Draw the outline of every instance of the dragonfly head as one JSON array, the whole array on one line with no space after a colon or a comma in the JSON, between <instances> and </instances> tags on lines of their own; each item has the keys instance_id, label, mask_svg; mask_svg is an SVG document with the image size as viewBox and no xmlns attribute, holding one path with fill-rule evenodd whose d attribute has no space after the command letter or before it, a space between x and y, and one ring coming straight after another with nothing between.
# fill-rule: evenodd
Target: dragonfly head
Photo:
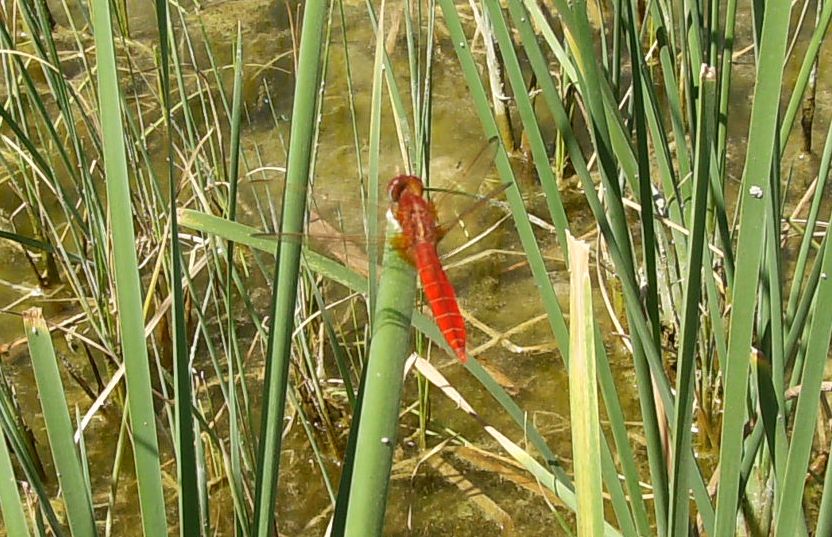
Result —
<instances>
[{"instance_id":1,"label":"dragonfly head","mask_svg":"<svg viewBox=\"0 0 832 537\"><path fill-rule=\"evenodd\" d=\"M417 197L422 197L423 189L423 183L419 177L407 175L401 175L392 179L388 185L388 194L391 202L398 203L401 197L406 191Z\"/></svg>"}]
</instances>

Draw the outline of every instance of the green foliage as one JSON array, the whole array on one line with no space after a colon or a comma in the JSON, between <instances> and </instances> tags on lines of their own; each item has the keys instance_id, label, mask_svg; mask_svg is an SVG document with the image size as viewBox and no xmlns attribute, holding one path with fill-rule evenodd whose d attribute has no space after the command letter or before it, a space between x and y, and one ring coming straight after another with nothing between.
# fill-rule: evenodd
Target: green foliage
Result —
<instances>
[{"instance_id":1,"label":"green foliage","mask_svg":"<svg viewBox=\"0 0 832 537\"><path fill-rule=\"evenodd\" d=\"M102 132L102 146L107 192L108 219L111 225L108 233L112 242L112 282L115 289L117 316L121 337L129 413L133 440L133 449L144 532L146 537L168 534L162 485L162 477L148 355L144 334L144 321L141 308L142 296L135 243L136 239L133 223L130 184L122 118L121 93L118 83L109 1L103 0L93 3L93 14L97 59L99 110Z\"/></svg>"},{"instance_id":2,"label":"green foliage","mask_svg":"<svg viewBox=\"0 0 832 537\"><path fill-rule=\"evenodd\" d=\"M31 358L50 446L65 504L68 523L72 535L79 536L93 535L96 531L88 479L85 475L73 437L73 430L68 411L67 402L48 328L40 310L35 308L24 313L24 321Z\"/></svg>"},{"instance_id":3,"label":"green foliage","mask_svg":"<svg viewBox=\"0 0 832 537\"><path fill-rule=\"evenodd\" d=\"M396 516L389 492L408 428L420 436L411 476L474 445L497 461L504 454L534 479L563 532L628 536L826 534L832 527L832 471L812 466L830 431L821 389L832 336L832 263L823 211L832 151L829 129L813 189L804 196L798 185L811 180L793 159L798 122L808 145L818 85L817 62L832 14L830 1L797 23L787 2L686 2L486 0L471 4L447 0L374 4L304 3L301 17L280 7L287 30L269 28L267 53L258 52L253 29L226 14L207 21L209 11L155 1L155 28L141 33L120 4L95 0L88 11L67 3L55 29L46 2L23 2L0 24L3 82L0 190L19 204L0 239L24 252L48 298L71 299L71 316L52 309L24 316L25 336L30 348L36 388L5 372L0 380L0 501L5 530L14 535L117 534L122 509L141 516L144 535L247 535L322 531L330 517L334 535L380 535ZM363 268L348 237L328 257L297 237L307 229L333 229L316 214L314 190L352 190L364 230L373 238L382 232L377 216L386 177L396 169L435 181L437 157L456 154L436 143L440 108L461 123L476 117L483 140L499 138L494 164L508 203L489 201L504 208L532 278L550 349L539 362L570 371L571 442L540 427L536 414L553 411L564 387L535 371L535 398L508 393L484 360L440 372L437 358L451 352L433 320L421 310L413 270L386 240L379 279L378 249L369 246ZM567 317L546 248L552 238L567 263L576 257L565 247L568 235L590 235L594 274L583 264ZM753 97L747 126L735 91L753 62ZM38 396L51 463L41 463L40 418L17 401L28 393ZM469 315L476 343L481 333L510 348L512 330L502 334ZM132 451L139 497L123 497L122 487ZM436 91L450 77L458 77L459 104ZM103 477L108 479L106 511L93 506ZM34 292L2 311L19 311L42 299ZM471 393L486 394L497 403L486 415L474 409L488 404ZM307 503L328 506L325 516L312 520ZM408 364L417 372L419 394L409 391ZM340 183L326 182L329 162L336 161ZM316 477L286 461L312 461ZM551 237L533 227L546 213ZM524 181L520 159L540 182ZM454 493L459 503L487 495ZM69 406L82 414L73 432ZM55 329L68 333L66 354ZM478 381L461 390L460 374Z\"/></svg>"}]
</instances>

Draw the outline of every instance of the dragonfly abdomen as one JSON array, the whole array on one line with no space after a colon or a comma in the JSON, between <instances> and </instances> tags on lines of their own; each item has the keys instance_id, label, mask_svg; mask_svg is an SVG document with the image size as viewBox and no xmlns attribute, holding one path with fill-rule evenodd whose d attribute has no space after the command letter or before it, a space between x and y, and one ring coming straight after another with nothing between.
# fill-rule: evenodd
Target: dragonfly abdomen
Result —
<instances>
[{"instance_id":1,"label":"dragonfly abdomen","mask_svg":"<svg viewBox=\"0 0 832 537\"><path fill-rule=\"evenodd\" d=\"M392 179L388 187L388 192L393 205L392 209L396 219L401 226L402 238L399 242L400 251L416 265L422 285L423 290L436 322L449 346L464 364L467 360L465 323L458 306L455 292L442 266L435 245L442 235L436 223L436 212L432 203L423 197L423 186L421 180L416 176L403 175Z\"/></svg>"},{"instance_id":2,"label":"dragonfly abdomen","mask_svg":"<svg viewBox=\"0 0 832 537\"><path fill-rule=\"evenodd\" d=\"M418 272L426 299L430 307L436 322L446 340L461 362L467 362L465 321L460 312L455 292L440 262L435 246L428 242L418 242L412 246Z\"/></svg>"}]
</instances>

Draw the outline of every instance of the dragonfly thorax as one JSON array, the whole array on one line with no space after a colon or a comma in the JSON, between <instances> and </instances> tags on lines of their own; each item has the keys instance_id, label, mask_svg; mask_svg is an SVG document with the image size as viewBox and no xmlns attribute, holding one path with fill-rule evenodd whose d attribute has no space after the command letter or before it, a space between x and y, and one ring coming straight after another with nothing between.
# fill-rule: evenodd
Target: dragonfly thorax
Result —
<instances>
[{"instance_id":1,"label":"dragonfly thorax","mask_svg":"<svg viewBox=\"0 0 832 537\"><path fill-rule=\"evenodd\" d=\"M391 211L401 228L402 234L405 238L405 242L410 246L426 242L435 244L441 236L438 230L436 219L436 212L432 203L423 197L423 188L421 180L414 176L399 176L390 181L388 189L392 204Z\"/></svg>"}]
</instances>

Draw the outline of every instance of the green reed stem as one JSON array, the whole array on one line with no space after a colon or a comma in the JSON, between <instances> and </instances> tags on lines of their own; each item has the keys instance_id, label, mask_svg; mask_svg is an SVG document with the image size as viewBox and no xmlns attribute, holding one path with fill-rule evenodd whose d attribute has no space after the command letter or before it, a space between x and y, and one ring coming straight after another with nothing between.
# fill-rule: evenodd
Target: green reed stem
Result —
<instances>
[{"instance_id":1,"label":"green reed stem","mask_svg":"<svg viewBox=\"0 0 832 537\"><path fill-rule=\"evenodd\" d=\"M94 33L98 58L98 85L104 162L110 218L115 286L127 386L134 455L144 531L147 537L167 535L166 510L161 480L162 474L160 462L147 349L144 337L144 322L141 306L143 302L139 277L130 195L130 186L122 123L121 97L118 82L109 1L97 0L93 4Z\"/></svg>"},{"instance_id":2,"label":"green reed stem","mask_svg":"<svg viewBox=\"0 0 832 537\"><path fill-rule=\"evenodd\" d=\"M24 504L17 485L17 479L5 437L0 443L0 511L6 531L8 535L18 535L22 537L32 535L24 511Z\"/></svg>"},{"instance_id":3,"label":"green reed stem","mask_svg":"<svg viewBox=\"0 0 832 537\"><path fill-rule=\"evenodd\" d=\"M832 280L828 276L832 270L832 248L826 246L822 260L822 274L815 299L819 306L815 312L807 335L806 356L801 377L801 385L793 427L795 432L792 436L782 485L784 493L781 495L776 517L775 535L785 535L792 531L797 525L801 517L805 517L803 510L803 494L813 441L813 434L820 406L821 387L832 334L832 312L825 305L832 304Z\"/></svg>"},{"instance_id":4,"label":"green reed stem","mask_svg":"<svg viewBox=\"0 0 832 537\"><path fill-rule=\"evenodd\" d=\"M389 476L396 444L404 365L409 352L411 314L416 294L415 273L413 268L389 243L385 250L375 318L375 325L366 368L366 380L362 388L360 411L356 418L358 427L348 508L346 514L344 535L348 537L360 537L382 535ZM388 235L394 232L393 226L388 226Z\"/></svg>"},{"instance_id":5,"label":"green reed stem","mask_svg":"<svg viewBox=\"0 0 832 537\"><path fill-rule=\"evenodd\" d=\"M182 261L177 212L178 181L175 173L173 143L174 131L172 122L170 78L170 48L172 28L170 24L167 3L163 0L159 0L155 2L157 18L157 27L159 31L161 99L166 129L167 176L170 217L170 254L172 306L174 367L174 400L177 467L177 477L180 484L178 498L180 533L181 537L197 537L200 533L200 501L197 472L198 461L195 440L195 425L192 414L193 399L191 383L191 367L186 338Z\"/></svg>"},{"instance_id":6,"label":"green reed stem","mask_svg":"<svg viewBox=\"0 0 832 537\"><path fill-rule=\"evenodd\" d=\"M689 473L693 461L689 459L692 433L693 390L698 340L700 336L700 303L702 296L702 272L710 269L703 266L708 198L708 188L710 181L710 162L715 134L715 96L716 76L715 69L703 65L699 86L701 94L698 99L699 107L697 121L698 126L695 154L693 196L691 208L691 232L687 242L689 248L685 273L687 277L684 293L684 306L677 362L677 395L673 427L673 468L667 526L668 535L680 535L687 531L689 523L690 490Z\"/></svg>"},{"instance_id":7,"label":"green reed stem","mask_svg":"<svg viewBox=\"0 0 832 537\"><path fill-rule=\"evenodd\" d=\"M292 345L292 337L301 251L301 244L282 239L277 246L271 312L272 326L269 334L265 377L263 389L263 407L257 465L255 495L254 534L260 537L270 537L274 528L274 507L277 493L281 448L281 437ZM307 185L309 174L321 62L322 39L327 10L327 2L314 2L307 4L303 17L287 167L281 228L283 233L300 233L304 223Z\"/></svg>"},{"instance_id":8,"label":"green reed stem","mask_svg":"<svg viewBox=\"0 0 832 537\"><path fill-rule=\"evenodd\" d=\"M38 393L57 475L66 508L67 521L72 533L76 537L91 536L96 534L91 495L73 437L74 430L70 418L65 394L49 330L39 308L33 308L24 313L24 321Z\"/></svg>"},{"instance_id":9,"label":"green reed stem","mask_svg":"<svg viewBox=\"0 0 832 537\"><path fill-rule=\"evenodd\" d=\"M778 115L770 112L778 107L782 85L784 59L789 23L789 3L775 2L766 5L760 49L746 160L739 202L741 206L739 235L736 253L736 275L731 293L732 305L724 384L724 415L720 446L720 486L717 494L715 535L733 534L735 528L739 486L739 466L734 462L741 459L743 429L746 419L746 400L749 376L748 371L764 235L759 226L764 217L766 202L763 198L772 195L767 178L771 175Z\"/></svg>"}]
</instances>

